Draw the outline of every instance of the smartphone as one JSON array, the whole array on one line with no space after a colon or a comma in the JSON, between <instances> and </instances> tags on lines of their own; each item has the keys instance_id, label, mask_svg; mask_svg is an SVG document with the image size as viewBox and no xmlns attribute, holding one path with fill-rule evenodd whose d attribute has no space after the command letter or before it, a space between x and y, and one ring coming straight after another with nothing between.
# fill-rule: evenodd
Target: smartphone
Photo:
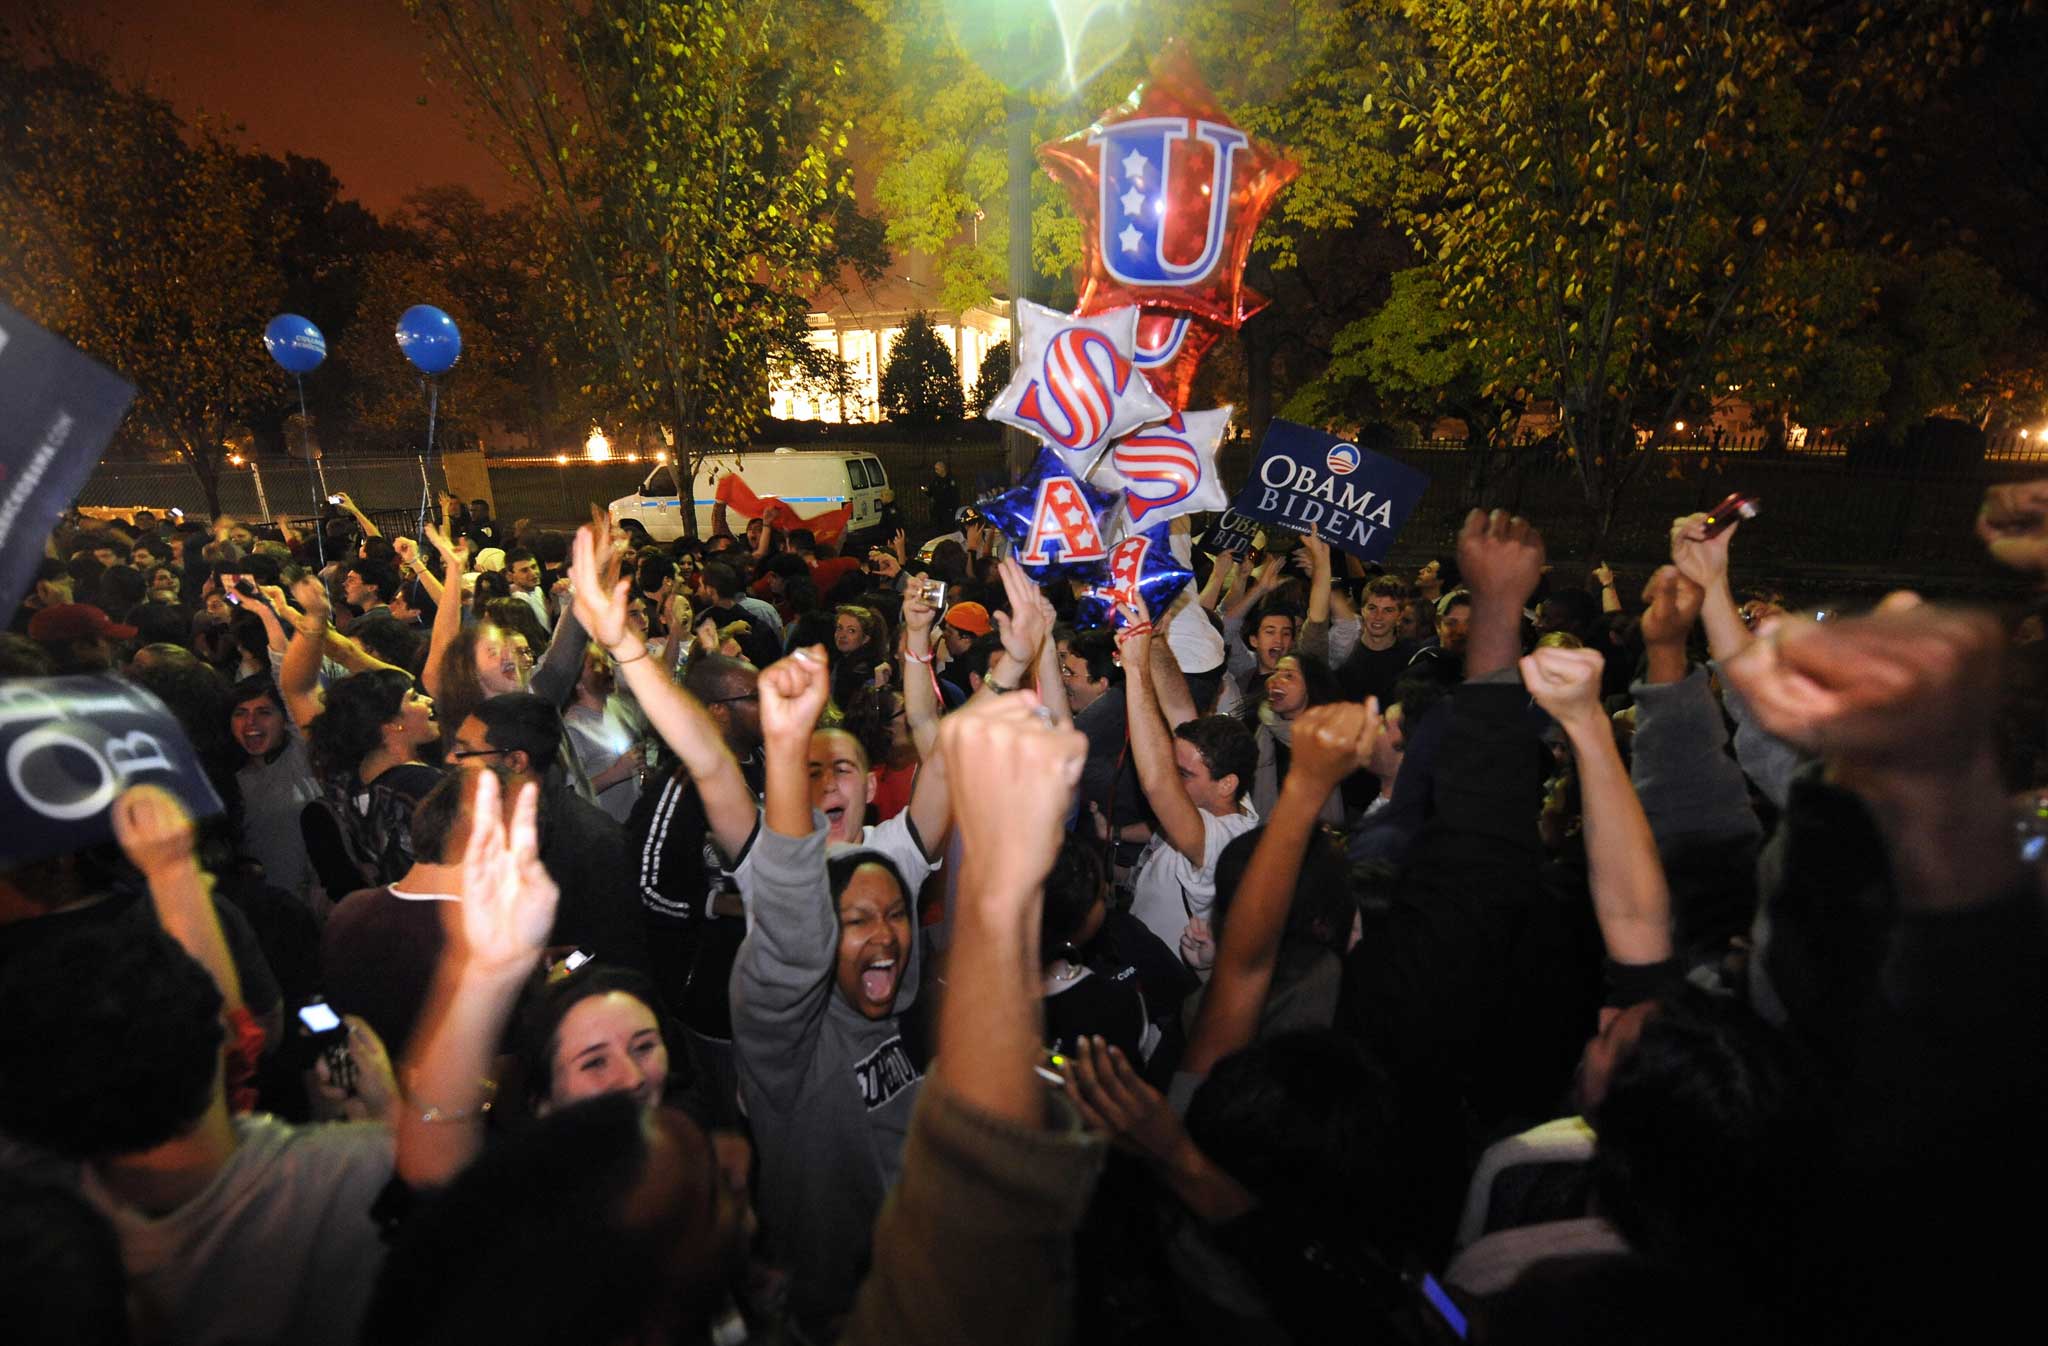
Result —
<instances>
[{"instance_id":1,"label":"smartphone","mask_svg":"<svg viewBox=\"0 0 2048 1346\"><path fill-rule=\"evenodd\" d=\"M326 497L327 504L336 505L342 504L342 497L338 494L333 494Z\"/></svg>"},{"instance_id":2,"label":"smartphone","mask_svg":"<svg viewBox=\"0 0 2048 1346\"><path fill-rule=\"evenodd\" d=\"M1708 514L1705 526L1705 535L1709 538L1716 536L1737 522L1756 518L1759 511L1760 498L1746 495L1740 491L1732 493Z\"/></svg>"},{"instance_id":3,"label":"smartphone","mask_svg":"<svg viewBox=\"0 0 2048 1346\"><path fill-rule=\"evenodd\" d=\"M341 1016L323 1000L314 1000L298 1010L298 1018L308 1037L326 1060L329 1076L336 1085L352 1095L356 1091L357 1080L356 1067L348 1046L346 1027Z\"/></svg>"},{"instance_id":4,"label":"smartphone","mask_svg":"<svg viewBox=\"0 0 2048 1346\"><path fill-rule=\"evenodd\" d=\"M592 956L587 952L579 949L570 953L563 961L561 965L565 971L573 972L591 960Z\"/></svg>"}]
</instances>

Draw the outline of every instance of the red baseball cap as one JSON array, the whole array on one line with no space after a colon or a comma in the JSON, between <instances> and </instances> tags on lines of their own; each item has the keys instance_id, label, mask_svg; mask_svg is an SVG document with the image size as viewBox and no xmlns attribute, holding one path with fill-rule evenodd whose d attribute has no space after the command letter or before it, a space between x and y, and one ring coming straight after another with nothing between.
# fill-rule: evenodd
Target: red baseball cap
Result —
<instances>
[{"instance_id":1,"label":"red baseball cap","mask_svg":"<svg viewBox=\"0 0 2048 1346\"><path fill-rule=\"evenodd\" d=\"M981 603L969 601L955 604L946 611L943 618L944 623L960 631L977 636L986 635L993 629L989 613Z\"/></svg>"},{"instance_id":2,"label":"red baseball cap","mask_svg":"<svg viewBox=\"0 0 2048 1346\"><path fill-rule=\"evenodd\" d=\"M94 605L73 603L57 605L42 609L33 616L28 627L28 637L39 642L62 643L100 638L115 640L133 639L138 633L137 627L113 622L104 611Z\"/></svg>"}]
</instances>

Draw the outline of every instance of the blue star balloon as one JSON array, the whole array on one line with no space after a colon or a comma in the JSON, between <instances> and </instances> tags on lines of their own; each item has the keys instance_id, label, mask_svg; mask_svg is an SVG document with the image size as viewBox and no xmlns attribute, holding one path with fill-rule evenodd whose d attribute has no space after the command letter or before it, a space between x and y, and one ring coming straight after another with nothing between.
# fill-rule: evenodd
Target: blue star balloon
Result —
<instances>
[{"instance_id":1,"label":"blue star balloon","mask_svg":"<svg viewBox=\"0 0 2048 1346\"><path fill-rule=\"evenodd\" d=\"M1016 561L1039 584L1064 577L1100 578L1109 550L1104 530L1118 497L1089 485L1070 469L1051 451L1043 448L1017 486L985 498L976 508L1012 542Z\"/></svg>"},{"instance_id":2,"label":"blue star balloon","mask_svg":"<svg viewBox=\"0 0 2048 1346\"><path fill-rule=\"evenodd\" d=\"M1129 534L1111 548L1106 563L1107 578L1083 595L1076 616L1081 626L1112 624L1121 626L1125 622L1115 606L1119 603L1135 606L1132 597L1143 597L1146 611L1157 621L1192 578L1192 571L1178 560L1170 545L1170 523L1161 523L1147 530Z\"/></svg>"}]
</instances>

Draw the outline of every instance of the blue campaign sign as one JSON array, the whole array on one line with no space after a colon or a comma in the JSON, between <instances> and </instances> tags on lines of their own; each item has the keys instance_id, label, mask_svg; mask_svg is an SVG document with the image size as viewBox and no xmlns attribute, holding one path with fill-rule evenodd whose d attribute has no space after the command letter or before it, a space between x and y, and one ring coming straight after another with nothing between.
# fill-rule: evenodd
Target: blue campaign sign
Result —
<instances>
[{"instance_id":1,"label":"blue campaign sign","mask_svg":"<svg viewBox=\"0 0 2048 1346\"><path fill-rule=\"evenodd\" d=\"M1314 526L1328 543L1369 562L1381 559L1413 511L1430 481L1424 473L1384 456L1310 427L1276 419L1270 423L1248 480L1230 506L1237 515L1306 534Z\"/></svg>"},{"instance_id":2,"label":"blue campaign sign","mask_svg":"<svg viewBox=\"0 0 2048 1346\"><path fill-rule=\"evenodd\" d=\"M9 621L32 582L49 533L97 464L135 393L133 387L77 350L0 302L0 622Z\"/></svg>"},{"instance_id":3,"label":"blue campaign sign","mask_svg":"<svg viewBox=\"0 0 2048 1346\"><path fill-rule=\"evenodd\" d=\"M157 697L113 675L13 679L0 684L0 839L0 861L21 862L79 849L113 839L109 807L130 784L157 784L178 796L195 819L220 814L223 805L177 720Z\"/></svg>"}]
</instances>

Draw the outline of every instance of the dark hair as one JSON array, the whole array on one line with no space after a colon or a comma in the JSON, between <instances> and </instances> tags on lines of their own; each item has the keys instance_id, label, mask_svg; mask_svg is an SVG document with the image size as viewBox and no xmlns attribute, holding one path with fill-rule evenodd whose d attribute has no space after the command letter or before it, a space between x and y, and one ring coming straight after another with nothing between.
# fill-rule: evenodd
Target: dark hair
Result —
<instances>
[{"instance_id":1,"label":"dark hair","mask_svg":"<svg viewBox=\"0 0 2048 1346\"><path fill-rule=\"evenodd\" d=\"M1121 668L1116 660L1116 646L1113 632L1107 628L1093 628L1072 633L1067 642L1071 656L1085 664L1089 681L1107 680L1113 685L1120 684L1123 676Z\"/></svg>"},{"instance_id":2,"label":"dark hair","mask_svg":"<svg viewBox=\"0 0 2048 1346\"><path fill-rule=\"evenodd\" d=\"M1246 616L1240 632L1240 640L1249 648L1254 642L1258 631L1265 620L1272 617L1285 617L1290 621L1294 633L1298 638L1303 620L1303 613L1299 609L1280 598L1269 598L1258 605Z\"/></svg>"},{"instance_id":3,"label":"dark hair","mask_svg":"<svg viewBox=\"0 0 2048 1346\"><path fill-rule=\"evenodd\" d=\"M559 567L569 558L569 538L558 530L547 529L541 531L533 542L534 553L537 564L544 568Z\"/></svg>"},{"instance_id":4,"label":"dark hair","mask_svg":"<svg viewBox=\"0 0 2048 1346\"><path fill-rule=\"evenodd\" d=\"M105 570L99 578L100 607L109 611L123 611L144 599L147 591L147 581L140 572L128 565L116 565Z\"/></svg>"},{"instance_id":5,"label":"dark hair","mask_svg":"<svg viewBox=\"0 0 2048 1346\"><path fill-rule=\"evenodd\" d=\"M1456 686L1439 678L1423 675L1404 675L1396 683L1390 703L1383 710L1397 704L1403 709L1402 722L1404 736L1413 730L1431 710L1451 697Z\"/></svg>"},{"instance_id":6,"label":"dark hair","mask_svg":"<svg viewBox=\"0 0 2048 1346\"><path fill-rule=\"evenodd\" d=\"M868 849L847 849L830 856L827 862L828 885L835 901L842 895L857 870L864 865L875 865L883 869L896 885L906 902L914 902L916 894L905 881L901 872L890 858L881 852Z\"/></svg>"},{"instance_id":7,"label":"dark hair","mask_svg":"<svg viewBox=\"0 0 2048 1346\"><path fill-rule=\"evenodd\" d=\"M969 682L970 675L987 679L989 665L996 654L1003 649L999 633L991 629L987 634L977 637L965 652L948 665L948 676L957 675L957 685L964 691L972 692Z\"/></svg>"},{"instance_id":8,"label":"dark hair","mask_svg":"<svg viewBox=\"0 0 2048 1346\"><path fill-rule=\"evenodd\" d=\"M768 557L762 569L764 574L777 576L787 581L794 579L809 579L811 572L810 568L800 556L790 553L779 553Z\"/></svg>"},{"instance_id":9,"label":"dark hair","mask_svg":"<svg viewBox=\"0 0 2048 1346\"><path fill-rule=\"evenodd\" d=\"M323 712L306 728L310 758L316 774L332 779L353 780L363 760L381 745L383 726L399 716L413 684L408 675L388 668L355 673L338 681L327 689Z\"/></svg>"},{"instance_id":10,"label":"dark hair","mask_svg":"<svg viewBox=\"0 0 2048 1346\"><path fill-rule=\"evenodd\" d=\"M396 667L410 669L414 659L419 653L420 637L415 627L387 613L356 620L350 628L350 637L380 660Z\"/></svg>"},{"instance_id":11,"label":"dark hair","mask_svg":"<svg viewBox=\"0 0 2048 1346\"><path fill-rule=\"evenodd\" d=\"M670 1292L675 1230L662 1225L647 1227L628 1218L626 1207L648 1161L648 1131L639 1105L620 1092L578 1102L492 1144L444 1191L407 1220L370 1297L361 1340L387 1346L460 1340L524 1346L563 1341L619 1342L645 1327L653 1298Z\"/></svg>"},{"instance_id":12,"label":"dark hair","mask_svg":"<svg viewBox=\"0 0 2048 1346\"><path fill-rule=\"evenodd\" d=\"M787 544L792 551L814 550L818 544L813 530L807 528L791 529L787 534Z\"/></svg>"},{"instance_id":13,"label":"dark hair","mask_svg":"<svg viewBox=\"0 0 2048 1346\"><path fill-rule=\"evenodd\" d=\"M22 1346L125 1346L133 1338L127 1310L126 1277L118 1240L108 1220L73 1189L0 1174L0 1303L7 1306L9 1338Z\"/></svg>"},{"instance_id":14,"label":"dark hair","mask_svg":"<svg viewBox=\"0 0 2048 1346\"><path fill-rule=\"evenodd\" d=\"M1069 945L1096 903L1105 896L1103 866L1099 845L1070 832L1064 838L1045 881L1040 934L1040 959L1049 959L1064 945Z\"/></svg>"},{"instance_id":15,"label":"dark hair","mask_svg":"<svg viewBox=\"0 0 2048 1346\"><path fill-rule=\"evenodd\" d=\"M800 616L817 611L820 607L821 599L814 582L807 573L801 576L793 576L785 580L781 599L793 614Z\"/></svg>"},{"instance_id":16,"label":"dark hair","mask_svg":"<svg viewBox=\"0 0 2048 1346\"><path fill-rule=\"evenodd\" d=\"M1444 591L1434 605L1435 616L1440 617L1447 614L1452 607L1462 605L1470 607L1473 600L1469 590L1462 588L1456 588Z\"/></svg>"},{"instance_id":17,"label":"dark hair","mask_svg":"<svg viewBox=\"0 0 2048 1346\"><path fill-rule=\"evenodd\" d=\"M484 615L493 623L510 635L515 633L525 638L530 652L537 658L546 650L550 639L548 631L530 605L524 599L510 595L491 599L484 606Z\"/></svg>"},{"instance_id":18,"label":"dark hair","mask_svg":"<svg viewBox=\"0 0 2048 1346\"><path fill-rule=\"evenodd\" d=\"M530 1109L549 1096L552 1088L552 1063L559 1046L560 1025L574 1007L585 1000L619 991L640 1001L654 1013L665 1043L680 1043L663 1013L661 998L653 983L639 971L613 964L593 963L530 988L521 1003L514 1040L522 1068L523 1084Z\"/></svg>"},{"instance_id":19,"label":"dark hair","mask_svg":"<svg viewBox=\"0 0 2048 1346\"><path fill-rule=\"evenodd\" d=\"M222 1054L221 995L207 971L152 922L123 921L63 934L36 949L8 959L0 976L0 1131L63 1156L80 1160L137 1153L165 1143L189 1130L211 1102Z\"/></svg>"},{"instance_id":20,"label":"dark hair","mask_svg":"<svg viewBox=\"0 0 2048 1346\"><path fill-rule=\"evenodd\" d=\"M1668 1266L1718 1269L1750 1281L1787 1273L1806 1242L1827 1146L1812 1070L1783 1038L1740 1002L1686 987L1657 1001L1634 1046L1618 1060L1593 1122L1599 1131L1592 1176L1600 1207L1637 1252Z\"/></svg>"},{"instance_id":21,"label":"dark hair","mask_svg":"<svg viewBox=\"0 0 2048 1346\"><path fill-rule=\"evenodd\" d=\"M649 595L657 594L662 587L675 576L676 568L673 561L658 554L640 556L635 571L635 582L633 592Z\"/></svg>"},{"instance_id":22,"label":"dark hair","mask_svg":"<svg viewBox=\"0 0 2048 1346\"><path fill-rule=\"evenodd\" d=\"M1322 945L1341 955L1349 935L1355 906L1350 895L1348 860L1326 834L1312 832L1300 866L1285 925L1285 939ZM1231 839L1220 852L1214 870L1215 896L1207 920L1214 940L1220 947L1229 913L1265 829L1262 825Z\"/></svg>"},{"instance_id":23,"label":"dark hair","mask_svg":"<svg viewBox=\"0 0 2048 1346\"><path fill-rule=\"evenodd\" d=\"M702 582L721 600L738 598L743 589L738 573L733 566L719 561L703 566L701 572Z\"/></svg>"},{"instance_id":24,"label":"dark hair","mask_svg":"<svg viewBox=\"0 0 2048 1346\"><path fill-rule=\"evenodd\" d=\"M269 673L260 673L247 676L235 682L229 690L229 709L258 698L269 699L282 714L286 710L280 691Z\"/></svg>"},{"instance_id":25,"label":"dark hair","mask_svg":"<svg viewBox=\"0 0 2048 1346\"><path fill-rule=\"evenodd\" d=\"M1372 578L1365 583L1360 597L1388 597L1405 601L1409 596L1410 589L1407 583L1397 576L1383 574Z\"/></svg>"},{"instance_id":26,"label":"dark hair","mask_svg":"<svg viewBox=\"0 0 2048 1346\"><path fill-rule=\"evenodd\" d=\"M960 584L968 575L968 555L962 544L948 537L933 547L929 562L929 572L944 580L949 585Z\"/></svg>"},{"instance_id":27,"label":"dark hair","mask_svg":"<svg viewBox=\"0 0 2048 1346\"><path fill-rule=\"evenodd\" d=\"M1348 1242L1362 1235L1386 1250L1400 1207L1392 1166L1396 1111L1388 1077L1360 1046L1331 1030L1282 1034L1220 1061L1192 1097L1185 1118L1187 1130L1201 1150L1283 1220L1314 1234L1329 1233Z\"/></svg>"},{"instance_id":28,"label":"dark hair","mask_svg":"<svg viewBox=\"0 0 2048 1346\"><path fill-rule=\"evenodd\" d=\"M137 641L140 646L161 643L180 644L189 637L189 623L186 611L175 603L146 601L133 605L123 620L137 628Z\"/></svg>"},{"instance_id":29,"label":"dark hair","mask_svg":"<svg viewBox=\"0 0 2048 1346\"><path fill-rule=\"evenodd\" d=\"M416 861L423 863L456 863L462 856L449 854L448 842L471 797L470 786L475 770L458 768L444 773L414 807L410 824L411 850Z\"/></svg>"},{"instance_id":30,"label":"dark hair","mask_svg":"<svg viewBox=\"0 0 2048 1346\"><path fill-rule=\"evenodd\" d=\"M473 606L482 608L492 601L512 597L509 580L503 570L478 571L472 598Z\"/></svg>"},{"instance_id":31,"label":"dark hair","mask_svg":"<svg viewBox=\"0 0 2048 1346\"><path fill-rule=\"evenodd\" d=\"M832 651L836 612L815 608L809 611L801 612L785 631L785 650L793 650L822 644L828 652Z\"/></svg>"},{"instance_id":32,"label":"dark hair","mask_svg":"<svg viewBox=\"0 0 2048 1346\"><path fill-rule=\"evenodd\" d=\"M530 692L515 692L492 696L469 712L484 725L487 743L493 748L525 752L534 774L545 774L553 765L558 755L562 724L559 712L545 698Z\"/></svg>"},{"instance_id":33,"label":"dark hair","mask_svg":"<svg viewBox=\"0 0 2048 1346\"><path fill-rule=\"evenodd\" d=\"M1251 733L1237 718L1227 715L1207 715L1184 722L1174 730L1174 737L1194 745L1210 775L1219 781L1225 776L1234 775L1238 778L1240 792L1249 787L1257 764L1257 746Z\"/></svg>"},{"instance_id":34,"label":"dark hair","mask_svg":"<svg viewBox=\"0 0 2048 1346\"><path fill-rule=\"evenodd\" d=\"M1593 595L1582 589L1564 587L1552 591L1546 595L1538 606L1540 612L1542 608L1555 605L1562 619L1553 629L1567 631L1583 639L1589 636L1600 615L1599 602Z\"/></svg>"},{"instance_id":35,"label":"dark hair","mask_svg":"<svg viewBox=\"0 0 2048 1346\"><path fill-rule=\"evenodd\" d=\"M232 709L230 685L216 668L189 657L189 651L179 649L184 659L156 663L133 671L129 679L162 700L175 717L197 755L215 777L231 776L246 758L233 743L228 726Z\"/></svg>"},{"instance_id":36,"label":"dark hair","mask_svg":"<svg viewBox=\"0 0 2048 1346\"><path fill-rule=\"evenodd\" d=\"M362 559L351 562L347 567L347 572L355 574L363 584L373 589L380 601L387 603L399 591L400 581L396 570L389 565L375 559Z\"/></svg>"},{"instance_id":37,"label":"dark hair","mask_svg":"<svg viewBox=\"0 0 2048 1346\"><path fill-rule=\"evenodd\" d=\"M507 549L505 559L505 570L509 572L515 565L525 561L533 561L538 569L539 559L531 547L520 545Z\"/></svg>"},{"instance_id":38,"label":"dark hair","mask_svg":"<svg viewBox=\"0 0 2048 1346\"><path fill-rule=\"evenodd\" d=\"M1317 706L1350 699L1326 658L1322 656L1297 650L1282 657L1294 660L1302 678L1306 694L1304 706Z\"/></svg>"}]
</instances>

